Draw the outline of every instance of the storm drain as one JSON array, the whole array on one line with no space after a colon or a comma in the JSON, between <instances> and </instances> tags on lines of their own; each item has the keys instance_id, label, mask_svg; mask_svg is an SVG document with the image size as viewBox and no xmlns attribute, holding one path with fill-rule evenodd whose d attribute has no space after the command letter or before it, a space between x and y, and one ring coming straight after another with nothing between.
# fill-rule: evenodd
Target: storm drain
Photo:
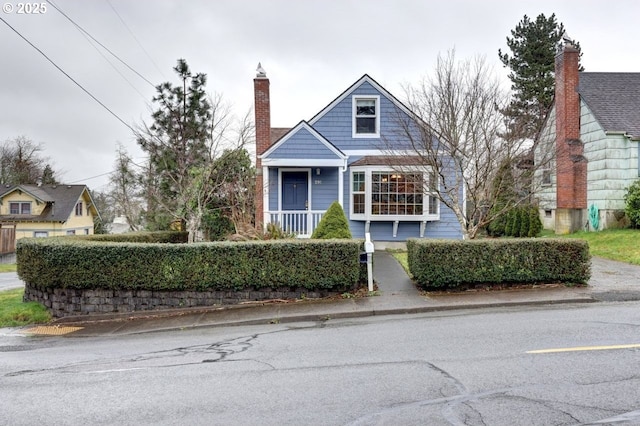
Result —
<instances>
[{"instance_id":1,"label":"storm drain","mask_svg":"<svg viewBox=\"0 0 640 426\"><path fill-rule=\"evenodd\" d=\"M32 334L37 335L63 335L67 334L83 329L83 327L63 326L55 325L53 326L39 326L23 330L24 333Z\"/></svg>"}]
</instances>

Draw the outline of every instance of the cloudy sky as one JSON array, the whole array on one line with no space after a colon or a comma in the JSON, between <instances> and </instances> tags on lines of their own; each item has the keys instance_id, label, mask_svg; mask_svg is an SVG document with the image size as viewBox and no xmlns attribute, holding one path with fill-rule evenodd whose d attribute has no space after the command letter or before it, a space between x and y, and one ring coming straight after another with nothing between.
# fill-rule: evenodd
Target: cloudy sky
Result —
<instances>
[{"instance_id":1,"label":"cloudy sky","mask_svg":"<svg viewBox=\"0 0 640 426\"><path fill-rule=\"evenodd\" d=\"M137 146L130 128L150 121L149 110L155 84L175 80L172 69L178 58L185 58L193 71L208 74L208 91L221 93L240 116L252 107L256 63L261 62L271 82L272 126L286 128L314 115L366 72L402 100L402 85L417 83L433 69L437 55L454 48L459 60L482 54L506 82L506 73L497 56L498 49L507 50L505 39L524 15L555 14L571 36L580 42L583 52L582 64L587 71L640 72L640 34L635 23L640 13L640 3L636 0L529 1L419 0L56 0L52 3L99 42L117 55L127 66L112 57L48 2L42 14L18 14L19 0L1 0L0 27L0 142L22 135L40 144L65 183L86 183L92 190L107 191L108 173L112 171L117 143L122 144L133 157L143 162L143 154ZM25 38L115 114L117 119L25 41Z\"/></svg>"}]
</instances>

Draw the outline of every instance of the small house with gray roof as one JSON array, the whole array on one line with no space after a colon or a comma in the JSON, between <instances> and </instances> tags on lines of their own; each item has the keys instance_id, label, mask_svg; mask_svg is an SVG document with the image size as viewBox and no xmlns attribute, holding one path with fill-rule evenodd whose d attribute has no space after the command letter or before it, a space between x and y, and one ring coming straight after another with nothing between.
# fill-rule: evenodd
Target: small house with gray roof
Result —
<instances>
[{"instance_id":1,"label":"small house with gray roof","mask_svg":"<svg viewBox=\"0 0 640 426\"><path fill-rule=\"evenodd\" d=\"M0 188L0 254L3 255L15 252L15 240L26 237L42 237L72 235L84 235L93 234L94 220L99 214L88 188L84 185L5 185Z\"/></svg>"},{"instance_id":2,"label":"small house with gray roof","mask_svg":"<svg viewBox=\"0 0 640 426\"><path fill-rule=\"evenodd\" d=\"M640 177L640 73L579 72L579 50L568 42L557 55L555 67L556 86L554 102L538 138L535 153L536 162L542 165L536 173L536 194L544 227L555 231L559 234L583 230L597 230L624 225L625 195L630 185Z\"/></svg>"}]
</instances>

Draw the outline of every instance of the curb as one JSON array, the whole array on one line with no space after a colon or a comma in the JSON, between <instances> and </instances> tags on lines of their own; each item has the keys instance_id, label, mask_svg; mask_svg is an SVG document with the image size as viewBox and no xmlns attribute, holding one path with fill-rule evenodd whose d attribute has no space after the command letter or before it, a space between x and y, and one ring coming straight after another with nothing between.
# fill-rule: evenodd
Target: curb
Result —
<instances>
[{"instance_id":1,"label":"curb","mask_svg":"<svg viewBox=\"0 0 640 426\"><path fill-rule=\"evenodd\" d=\"M75 317L62 318L66 321L54 321L50 326L73 327L83 328L64 337L82 337L131 335L171 331L200 329L218 327L245 326L302 322L324 322L335 319L361 318L379 316L416 314L462 310L470 310L526 306L536 306L585 303L596 303L600 301L590 296L565 299L503 302L467 304L457 304L380 309L364 309L352 311L339 311L331 313L304 313L288 315L283 311L271 312L256 318L225 321L212 321L197 323L203 315L218 311L225 312L256 307L254 306L235 306L211 309L186 309L166 311L150 315L108 315L104 318L81 321L69 321ZM160 326L127 330L127 325L133 324L138 320L158 320L182 317L194 317L179 325Z\"/></svg>"}]
</instances>

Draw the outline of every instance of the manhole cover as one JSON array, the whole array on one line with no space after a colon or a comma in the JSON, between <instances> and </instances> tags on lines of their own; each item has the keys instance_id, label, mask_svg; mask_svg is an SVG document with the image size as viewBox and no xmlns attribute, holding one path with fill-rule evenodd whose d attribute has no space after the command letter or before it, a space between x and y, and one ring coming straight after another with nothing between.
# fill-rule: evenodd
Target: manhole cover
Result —
<instances>
[{"instance_id":1,"label":"manhole cover","mask_svg":"<svg viewBox=\"0 0 640 426\"><path fill-rule=\"evenodd\" d=\"M39 326L23 330L24 333L39 335L63 335L67 334L83 329L83 327L63 326Z\"/></svg>"}]
</instances>

